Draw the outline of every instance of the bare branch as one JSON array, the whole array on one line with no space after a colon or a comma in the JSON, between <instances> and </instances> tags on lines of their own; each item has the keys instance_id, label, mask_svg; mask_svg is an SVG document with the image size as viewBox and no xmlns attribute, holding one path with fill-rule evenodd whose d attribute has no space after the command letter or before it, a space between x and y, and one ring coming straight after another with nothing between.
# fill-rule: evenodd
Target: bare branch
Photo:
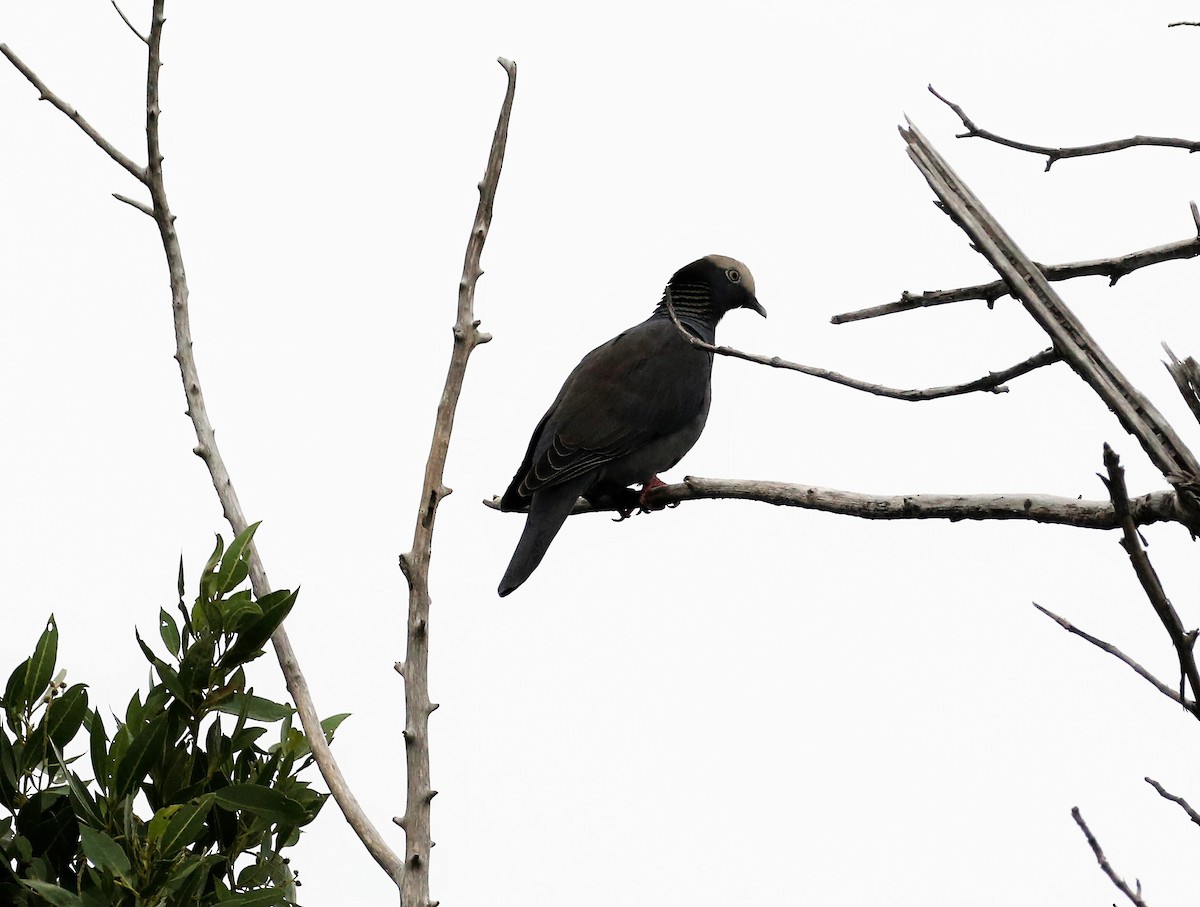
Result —
<instances>
[{"instance_id":1,"label":"bare branch","mask_svg":"<svg viewBox=\"0 0 1200 907\"><path fill-rule=\"evenodd\" d=\"M122 20L134 35L145 44L149 45L149 41L147 37L141 34L133 25L120 8L115 0L111 0L113 7Z\"/></svg>"},{"instance_id":2,"label":"bare branch","mask_svg":"<svg viewBox=\"0 0 1200 907\"><path fill-rule=\"evenodd\" d=\"M1073 807L1071 811L1072 816L1082 831L1102 870L1119 890L1137 907L1147 907L1146 903L1141 896L1141 884L1137 881L1137 892L1131 890L1124 880L1118 876L1110 864L1102 850L1099 843L1083 819L1078 807Z\"/></svg>"},{"instance_id":3,"label":"bare branch","mask_svg":"<svg viewBox=\"0 0 1200 907\"><path fill-rule=\"evenodd\" d=\"M911 402L917 402L983 391L1000 394L1009 392L1004 382L1058 361L1062 358L1052 349L1044 350L1011 367L962 384L919 389L896 389L853 378L827 369L805 365L774 357L748 353L726 346L717 347L692 334L679 320L674 309L670 288L665 293L668 312L678 331L694 347L716 354L736 358L770 367L791 370L871 394Z\"/></svg>"},{"instance_id":4,"label":"bare branch","mask_svg":"<svg viewBox=\"0 0 1200 907\"><path fill-rule=\"evenodd\" d=\"M1168 23L1167 27L1190 26L1200 26L1200 22L1179 21L1179 22Z\"/></svg>"},{"instance_id":5,"label":"bare branch","mask_svg":"<svg viewBox=\"0 0 1200 907\"><path fill-rule=\"evenodd\" d=\"M1031 144L1010 139L980 128L968 117L961 107L944 97L929 84L928 90L941 101L951 108L960 119L967 131L956 136L960 138L978 137L994 143L1047 157L1045 170L1049 171L1052 165L1060 159L1095 155L1118 151L1137 146L1176 147L1186 149L1190 153L1200 150L1200 141L1168 137L1137 135L1129 138L1082 146L1056 148Z\"/></svg>"},{"instance_id":6,"label":"bare branch","mask_svg":"<svg viewBox=\"0 0 1200 907\"><path fill-rule=\"evenodd\" d=\"M1088 276L1103 276L1108 278L1110 286L1114 286L1121 277L1146 267L1173 260L1185 260L1200 256L1200 235L1176 242L1108 258L1051 265L1034 264L1049 281L1059 281ZM911 310L971 300L983 300L990 306L998 299L1011 294L1009 287L1003 280L946 290L927 291L914 295L905 290L898 301L831 316L831 323L838 324L862 320Z\"/></svg>"},{"instance_id":7,"label":"bare branch","mask_svg":"<svg viewBox=\"0 0 1200 907\"><path fill-rule=\"evenodd\" d=\"M117 200L131 206L152 218L154 217L154 211L152 207L144 203L118 193L112 193L113 197Z\"/></svg>"},{"instance_id":8,"label":"bare branch","mask_svg":"<svg viewBox=\"0 0 1200 907\"><path fill-rule=\"evenodd\" d=\"M68 117L111 158L141 182L146 183L148 178L147 171L121 152L100 134L79 112L52 92L30 68L5 44L0 44L0 51L12 64L39 92L39 100L48 101Z\"/></svg>"},{"instance_id":9,"label":"bare branch","mask_svg":"<svg viewBox=\"0 0 1200 907\"><path fill-rule=\"evenodd\" d=\"M1128 555L1138 578L1152 606L1166 629L1178 656L1181 674L1179 699L1183 702L1183 678L1190 684L1193 696L1200 695L1200 675L1195 658L1196 631L1186 631L1178 614L1169 600L1151 563L1129 512L1124 472L1118 457L1109 445L1105 443L1103 457L1108 476L1106 481L1117 517L1123 530L1122 546ZM1200 718L1194 701L1189 709Z\"/></svg>"},{"instance_id":10,"label":"bare branch","mask_svg":"<svg viewBox=\"0 0 1200 907\"><path fill-rule=\"evenodd\" d=\"M1184 810L1193 823L1200 825L1200 814L1188 804L1186 800L1169 792L1157 781L1149 777L1145 777L1144 780L1156 789L1160 796L1177 804Z\"/></svg>"},{"instance_id":11,"label":"bare branch","mask_svg":"<svg viewBox=\"0 0 1200 907\"><path fill-rule=\"evenodd\" d=\"M1191 516L1190 527L1200 526L1200 508L1195 503L1195 491L1200 480L1200 463L1157 409L1123 375L1031 261L910 120L908 128L899 130L908 145L908 153L941 201L944 209L970 237L977 248L1010 286L1068 364L1112 410L1125 430L1134 435L1163 476L1181 492L1181 500Z\"/></svg>"},{"instance_id":12,"label":"bare branch","mask_svg":"<svg viewBox=\"0 0 1200 907\"><path fill-rule=\"evenodd\" d=\"M457 406L470 354L477 345L490 341L490 336L477 330L480 322L474 318L474 291L481 274L480 257L490 227L495 196L503 164L517 74L516 63L499 58L509 78L483 180L479 184L479 202L466 252L459 290L453 347L448 371L436 418L411 550L400 557L400 564L409 586L407 649L404 664L395 666L404 678L406 721L404 733L407 758L407 801L405 815L393 820L405 830L407 845L404 871L401 883L401 904L426 906L429 902L430 802L436 793L431 787L428 741L428 715L438 706L430 701L428 691L428 642L430 606L429 573L435 516L440 503L451 491L442 481Z\"/></svg>"},{"instance_id":13,"label":"bare branch","mask_svg":"<svg viewBox=\"0 0 1200 907\"><path fill-rule=\"evenodd\" d=\"M241 533L248 525L233 484L218 447L201 388L193 347L188 306L189 293L182 252L165 189L159 131L159 77L165 0L154 0L148 46L146 117L148 165L145 181L150 190L154 218L158 227L168 265L176 343L176 359L180 367L190 417L198 439L194 451L207 466L225 516L235 533ZM401 858L390 848L357 801L330 750L312 697L285 629L282 625L271 638L288 690L297 709L314 758L331 793L348 822L374 859L398 883L403 867ZM256 548L252 544L249 558L250 578L256 595L262 597L272 590Z\"/></svg>"},{"instance_id":14,"label":"bare branch","mask_svg":"<svg viewBox=\"0 0 1200 907\"><path fill-rule=\"evenodd\" d=\"M686 501L725 499L748 500L875 520L942 519L950 521L1017 520L1092 529L1112 529L1120 526L1110 501L1098 501L1040 494L986 494L968 495L940 494L876 495L776 481L718 479L688 476L681 482L661 486L645 491L646 504L657 510ZM1130 502L1133 519L1140 525L1181 519L1176 494L1167 490L1144 495ZM616 512L616 508L592 506L581 498L571 514ZM484 505L499 511L499 496L483 501Z\"/></svg>"},{"instance_id":15,"label":"bare branch","mask_svg":"<svg viewBox=\"0 0 1200 907\"><path fill-rule=\"evenodd\" d=\"M1065 630L1083 639L1105 652L1114 656L1131 668L1168 698L1190 710L1195 708L1195 703L1182 698L1178 692L1157 678L1132 658L1114 646L1082 630L1064 618L1034 602L1034 607L1055 621Z\"/></svg>"}]
</instances>

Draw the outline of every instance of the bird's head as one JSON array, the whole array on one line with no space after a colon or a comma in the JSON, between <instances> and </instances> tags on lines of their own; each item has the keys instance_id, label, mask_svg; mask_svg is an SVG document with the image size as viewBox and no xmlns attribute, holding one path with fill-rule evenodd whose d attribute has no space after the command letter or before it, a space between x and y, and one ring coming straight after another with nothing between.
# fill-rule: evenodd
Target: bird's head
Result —
<instances>
[{"instance_id":1,"label":"bird's head","mask_svg":"<svg viewBox=\"0 0 1200 907\"><path fill-rule=\"evenodd\" d=\"M672 306L680 318L689 317L702 320L714 326L726 312L736 308L750 308L766 318L766 312L755 296L754 278L745 264L733 258L713 254L697 260L678 270L671 278L664 294L664 309L666 292L670 294Z\"/></svg>"}]
</instances>

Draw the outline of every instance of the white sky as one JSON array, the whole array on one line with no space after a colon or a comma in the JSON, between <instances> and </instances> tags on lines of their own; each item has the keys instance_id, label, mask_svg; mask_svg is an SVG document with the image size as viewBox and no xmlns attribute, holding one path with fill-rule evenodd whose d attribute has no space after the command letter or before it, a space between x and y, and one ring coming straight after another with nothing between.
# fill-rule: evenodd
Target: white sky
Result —
<instances>
[{"instance_id":1,"label":"white sky","mask_svg":"<svg viewBox=\"0 0 1200 907\"><path fill-rule=\"evenodd\" d=\"M834 328L830 314L991 277L908 160L895 128L907 111L1036 261L1102 257L1188 237L1200 163L1180 150L1147 149L1059 164L954 136L959 121L924 90L930 81L989 129L1053 145L1149 133L1200 137L1190 103L1200 31L1164 27L1198 15L1189 4L1055 3L632 4L170 4L162 96L166 174L189 272L197 355L212 418L273 583L303 589L288 627L322 714L351 711L334 748L360 799L399 849L404 805L401 678L406 590L395 560L409 545L433 415L447 363L457 278L504 82L497 54L519 62L518 97L476 311L496 340L474 353L453 442L434 550L432 649L434 828L432 895L446 905L1090 905L1120 902L1068 814L1078 804L1116 867L1157 907L1194 900L1195 827L1141 780L1147 774L1200 805L1195 723L1120 664L1060 630L1030 606L1033 599L1121 646L1171 683L1175 660L1113 534L1014 524L873 523L752 503L702 502L616 525L599 516L570 520L532 580L503 602L494 593L522 522L479 505L511 478L535 423L580 355L648 313L675 268L710 251L741 257L752 268L769 321L734 312L719 340L901 387L951 383L1012 365L1048 344L1017 304L966 304ZM152 222L108 196L141 189L7 66L0 68L0 412L5 495L0 552L10 634L0 638L0 673L28 654L48 611L61 622L61 664L101 702L119 708L147 673L132 627L151 637L183 551L191 585L223 521L193 439L175 366L165 266ZM668 479L689 474L793 481L872 492L1042 492L1100 498L1101 442L1117 447L1136 495L1165 485L1107 411L1063 365L1014 382L1011 393L908 405L732 360L719 361L707 434ZM121 149L142 160L143 48L102 0L4 4L0 37ZM1058 286L1102 344L1194 446L1200 435L1161 365L1160 340L1197 354L1196 263L1169 263L1107 288L1100 277ZM330 806L293 854L305 905L394 903L396 893ZM1198 624L1194 551L1180 527L1150 527L1151 554L1188 627ZM283 689L270 656L251 673L260 693ZM125 7L143 28L148 2Z\"/></svg>"}]
</instances>

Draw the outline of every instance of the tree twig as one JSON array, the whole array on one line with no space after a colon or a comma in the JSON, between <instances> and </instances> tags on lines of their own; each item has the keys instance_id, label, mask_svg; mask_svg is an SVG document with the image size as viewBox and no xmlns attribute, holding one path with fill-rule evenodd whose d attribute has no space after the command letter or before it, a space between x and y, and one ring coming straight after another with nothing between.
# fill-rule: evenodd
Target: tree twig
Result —
<instances>
[{"instance_id":1,"label":"tree twig","mask_svg":"<svg viewBox=\"0 0 1200 907\"><path fill-rule=\"evenodd\" d=\"M1115 285L1120 278L1137 270L1167 261L1191 259L1200 255L1200 235L1180 241L1108 258L1051 265L1035 264L1049 281L1059 281L1088 276L1103 276L1109 278L1109 286ZM1011 294L1009 287L1002 279L986 283L946 290L937 290L914 294L904 291L898 301L833 315L830 323L840 324L923 308L972 300L984 300L990 307L997 299Z\"/></svg>"},{"instance_id":2,"label":"tree twig","mask_svg":"<svg viewBox=\"0 0 1200 907\"><path fill-rule=\"evenodd\" d=\"M1123 531L1121 543L1129 558L1147 597L1167 632L1176 651L1180 667L1180 700L1195 716L1200 717L1196 702L1186 704L1184 678L1191 687L1193 700L1200 694L1200 676L1195 657L1196 631L1186 631L1178 614L1169 600L1149 559L1128 508L1128 498L1123 469L1119 463L1119 458L1109 445L1105 443L1103 458L1108 475L1105 483L1108 487L1117 517Z\"/></svg>"},{"instance_id":3,"label":"tree twig","mask_svg":"<svg viewBox=\"0 0 1200 907\"><path fill-rule=\"evenodd\" d=\"M1200 505L1195 494L1200 484L1200 463L1153 404L1128 381L1037 268L911 121L900 131L908 146L908 153L942 203L943 209L971 238L976 249L988 259L1069 364L1114 413L1122 426L1138 440L1152 462L1178 491L1193 530L1200 528Z\"/></svg>"},{"instance_id":4,"label":"tree twig","mask_svg":"<svg viewBox=\"0 0 1200 907\"><path fill-rule=\"evenodd\" d=\"M153 218L154 212L152 206L118 193L111 193L116 200L120 201Z\"/></svg>"},{"instance_id":5,"label":"tree twig","mask_svg":"<svg viewBox=\"0 0 1200 907\"><path fill-rule=\"evenodd\" d=\"M494 200L502 168L516 82L516 64L500 57L508 81L483 180L479 184L479 202L466 253L459 289L453 348L444 388L438 408L411 550L400 557L400 564L409 586L406 660L396 668L404 677L406 711L407 803L404 817L393 820L405 830L407 843L404 875L401 886L401 903L407 907L429 906L430 803L436 792L431 787L428 741L428 716L438 706L430 702L428 690L429 572L434 525L438 504L452 491L442 482L455 414L469 357L475 347L492 339L477 329L480 323L474 316L474 291L481 274L480 257L491 224Z\"/></svg>"},{"instance_id":6,"label":"tree twig","mask_svg":"<svg viewBox=\"0 0 1200 907\"><path fill-rule=\"evenodd\" d=\"M1200 141L1169 137L1136 135L1128 138L1081 146L1055 148L1016 141L978 127L958 104L953 103L929 85L928 90L937 98L953 110L967 131L956 136L962 138L978 137L994 143L1047 157L1045 171L1049 171L1052 165L1060 159L1095 155L1114 152L1137 146L1177 147L1192 152L1200 151Z\"/></svg>"},{"instance_id":7,"label":"tree twig","mask_svg":"<svg viewBox=\"0 0 1200 907\"><path fill-rule=\"evenodd\" d=\"M147 183L149 178L146 170L120 151L106 139L74 108L52 92L30 68L5 44L0 44L0 51L10 62L39 92L39 100L48 101L77 125L88 137L117 163L142 183Z\"/></svg>"},{"instance_id":8,"label":"tree twig","mask_svg":"<svg viewBox=\"0 0 1200 907\"><path fill-rule=\"evenodd\" d=\"M747 500L876 520L937 519L952 521L1015 520L1092 529L1114 529L1120 525L1110 501L1087 500L1041 494L937 494L877 495L776 481L719 479L687 476L682 482L660 486L645 492L646 504L657 510L686 501L725 499ZM1131 502L1131 514L1138 526L1181 519L1175 492L1161 491L1144 495ZM616 512L614 507L595 507L581 499L571 513ZM482 502L491 509L499 510L499 496Z\"/></svg>"},{"instance_id":9,"label":"tree twig","mask_svg":"<svg viewBox=\"0 0 1200 907\"><path fill-rule=\"evenodd\" d=\"M1068 632L1078 636L1105 652L1119 659L1168 698L1190 710L1195 708L1195 703L1181 698L1180 693L1161 681L1136 661L1114 646L1082 630L1064 618L1034 602L1035 608L1052 619Z\"/></svg>"},{"instance_id":10,"label":"tree twig","mask_svg":"<svg viewBox=\"0 0 1200 907\"><path fill-rule=\"evenodd\" d=\"M674 309L670 288L666 289L665 296L668 312L675 326L687 342L694 347L714 354L736 358L770 367L794 371L874 395L911 402L918 402L977 392L1009 393L1005 382L1056 362L1062 358L1052 349L1044 350L1015 365L998 372L991 372L975 380L960 384L919 389L897 389L856 379L827 369L805 365L780 358L748 353L726 346L717 347L692 334L680 321Z\"/></svg>"},{"instance_id":11,"label":"tree twig","mask_svg":"<svg viewBox=\"0 0 1200 907\"><path fill-rule=\"evenodd\" d=\"M1071 811L1072 817L1082 831L1102 870L1119 890L1137 907L1147 907L1146 902L1142 899L1140 882L1136 883L1138 891L1131 890L1125 881L1117 875L1105 855L1098 841L1087 825L1077 807L1073 807Z\"/></svg>"},{"instance_id":12,"label":"tree twig","mask_svg":"<svg viewBox=\"0 0 1200 907\"><path fill-rule=\"evenodd\" d=\"M1143 779L1153 787L1164 798L1175 803L1181 807L1194 824L1200 825L1200 813L1190 806L1187 801L1183 798L1170 793L1157 781L1147 776Z\"/></svg>"},{"instance_id":13,"label":"tree twig","mask_svg":"<svg viewBox=\"0 0 1200 907\"><path fill-rule=\"evenodd\" d=\"M112 6L125 24L134 35L145 44L149 44L148 38L140 33L133 25L117 4L116 0L111 0Z\"/></svg>"},{"instance_id":14,"label":"tree twig","mask_svg":"<svg viewBox=\"0 0 1200 907\"><path fill-rule=\"evenodd\" d=\"M0 44L0 52L56 107L76 123L109 156L148 187L153 201L149 211L135 200L118 197L124 202L152 215L158 227L168 265L176 343L176 359L180 367L188 408L187 413L198 437L195 452L207 466L224 513L235 534L242 532L248 525L217 444L205 404L194 357L188 309L188 287L180 243L176 233L164 183L159 128L159 76L165 0L153 0L151 31L147 40L146 127L148 165L143 170L109 143L72 108L56 97L8 48ZM356 800L329 749L306 679L301 671L285 629L281 626L271 638L290 694L297 709L314 758L331 793L349 823L373 857L397 883L404 866L400 857L392 851ZM262 597L272 590L260 558L252 544L248 560L251 583L257 596Z\"/></svg>"}]
</instances>

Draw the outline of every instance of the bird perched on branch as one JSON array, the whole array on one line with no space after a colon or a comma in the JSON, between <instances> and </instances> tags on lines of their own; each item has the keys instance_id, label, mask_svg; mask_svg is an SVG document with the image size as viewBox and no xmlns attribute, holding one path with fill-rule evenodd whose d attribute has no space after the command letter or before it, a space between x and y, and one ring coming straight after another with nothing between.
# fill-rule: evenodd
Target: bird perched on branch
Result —
<instances>
[{"instance_id":1,"label":"bird perched on branch","mask_svg":"<svg viewBox=\"0 0 1200 907\"><path fill-rule=\"evenodd\" d=\"M755 296L754 278L743 263L725 256L709 255L678 270L667 284L662 301L649 318L588 353L568 377L558 395L533 432L525 457L499 504L502 511L529 510L524 530L498 589L500 597L513 592L532 574L580 496L594 503L614 504L626 515L643 500L629 485L641 483L644 491L658 483L657 473L672 468L699 439L710 408L712 353L692 346L679 332L669 314L668 299L682 325L696 337L714 345L716 325L728 310L745 307L767 315Z\"/></svg>"}]
</instances>

